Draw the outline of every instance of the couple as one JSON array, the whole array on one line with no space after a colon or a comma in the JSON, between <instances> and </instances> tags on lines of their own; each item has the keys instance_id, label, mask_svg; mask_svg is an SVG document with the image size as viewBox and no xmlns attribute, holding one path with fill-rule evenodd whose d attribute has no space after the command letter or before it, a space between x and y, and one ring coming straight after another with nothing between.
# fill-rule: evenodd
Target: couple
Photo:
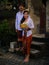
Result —
<instances>
[{"instance_id":1,"label":"couple","mask_svg":"<svg viewBox=\"0 0 49 65\"><path fill-rule=\"evenodd\" d=\"M31 18L30 19L29 11L27 10L25 10L25 8L23 4L20 4L19 7L19 12L17 12L16 16L15 27L18 37L18 42L16 50L18 51L19 50L23 50L24 53L25 51L25 57L24 62L28 62L29 60L30 52L30 48L32 40L32 29L34 28L34 24Z\"/></svg>"}]
</instances>

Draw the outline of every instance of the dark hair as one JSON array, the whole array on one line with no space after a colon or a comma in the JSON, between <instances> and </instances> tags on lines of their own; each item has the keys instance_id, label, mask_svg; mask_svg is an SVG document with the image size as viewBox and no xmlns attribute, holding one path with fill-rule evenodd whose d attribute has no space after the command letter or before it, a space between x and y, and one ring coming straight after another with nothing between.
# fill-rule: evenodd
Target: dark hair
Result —
<instances>
[{"instance_id":1,"label":"dark hair","mask_svg":"<svg viewBox=\"0 0 49 65\"><path fill-rule=\"evenodd\" d=\"M21 21L21 25L25 20L24 15Z\"/></svg>"},{"instance_id":2,"label":"dark hair","mask_svg":"<svg viewBox=\"0 0 49 65\"><path fill-rule=\"evenodd\" d=\"M27 12L29 15L29 11L25 10L23 13L23 14Z\"/></svg>"},{"instance_id":3,"label":"dark hair","mask_svg":"<svg viewBox=\"0 0 49 65\"><path fill-rule=\"evenodd\" d=\"M25 20L24 15L21 21L21 25ZM29 11L26 11L26 9L23 13L23 14L27 12L29 15Z\"/></svg>"},{"instance_id":4,"label":"dark hair","mask_svg":"<svg viewBox=\"0 0 49 65\"><path fill-rule=\"evenodd\" d=\"M25 7L25 5L21 3L18 5L21 6Z\"/></svg>"}]
</instances>

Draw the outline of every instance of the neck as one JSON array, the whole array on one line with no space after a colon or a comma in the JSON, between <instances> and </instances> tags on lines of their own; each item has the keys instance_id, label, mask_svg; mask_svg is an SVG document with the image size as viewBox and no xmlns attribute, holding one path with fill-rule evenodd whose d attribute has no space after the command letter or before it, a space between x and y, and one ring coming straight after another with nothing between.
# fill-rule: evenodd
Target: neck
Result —
<instances>
[{"instance_id":1,"label":"neck","mask_svg":"<svg viewBox=\"0 0 49 65\"><path fill-rule=\"evenodd\" d=\"M19 11L22 13L24 11Z\"/></svg>"},{"instance_id":2,"label":"neck","mask_svg":"<svg viewBox=\"0 0 49 65\"><path fill-rule=\"evenodd\" d=\"M27 18L29 17L25 18L25 20L29 19Z\"/></svg>"}]
</instances>

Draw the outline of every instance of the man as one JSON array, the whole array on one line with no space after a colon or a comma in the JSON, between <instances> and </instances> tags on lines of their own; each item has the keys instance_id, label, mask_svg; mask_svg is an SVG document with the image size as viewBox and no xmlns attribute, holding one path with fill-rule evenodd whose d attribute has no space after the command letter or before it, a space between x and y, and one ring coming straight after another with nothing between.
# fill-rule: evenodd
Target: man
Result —
<instances>
[{"instance_id":1,"label":"man","mask_svg":"<svg viewBox=\"0 0 49 65\"><path fill-rule=\"evenodd\" d=\"M22 29L20 27L21 20L23 17L23 12L25 8L24 4L20 4L19 7L19 13L18 11L16 15L15 28L17 33L18 39L16 51L17 49L17 51L21 49L22 47Z\"/></svg>"}]
</instances>

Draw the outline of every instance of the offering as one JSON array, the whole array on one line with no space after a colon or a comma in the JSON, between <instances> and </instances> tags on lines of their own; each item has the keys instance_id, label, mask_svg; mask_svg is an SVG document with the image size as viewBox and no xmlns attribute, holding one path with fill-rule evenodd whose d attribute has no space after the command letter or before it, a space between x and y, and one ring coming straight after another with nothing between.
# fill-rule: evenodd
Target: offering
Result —
<instances>
[{"instance_id":1,"label":"offering","mask_svg":"<svg viewBox=\"0 0 49 65\"><path fill-rule=\"evenodd\" d=\"M22 28L26 28L27 26L27 24L25 23L23 23L19 26Z\"/></svg>"}]
</instances>

